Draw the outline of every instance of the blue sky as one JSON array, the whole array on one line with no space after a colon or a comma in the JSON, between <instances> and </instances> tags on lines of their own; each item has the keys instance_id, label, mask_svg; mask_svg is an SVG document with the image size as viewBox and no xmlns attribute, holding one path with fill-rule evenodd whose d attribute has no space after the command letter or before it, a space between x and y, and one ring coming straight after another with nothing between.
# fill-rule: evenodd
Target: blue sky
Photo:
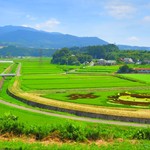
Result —
<instances>
[{"instance_id":1,"label":"blue sky","mask_svg":"<svg viewBox=\"0 0 150 150\"><path fill-rule=\"evenodd\" d=\"M95 36L100 38L111 43L131 45L146 46L150 46L150 0L0 0L0 26L10 25L25 26L31 27L36 29L41 30L52 32L58 32L80 36Z\"/></svg>"}]
</instances>

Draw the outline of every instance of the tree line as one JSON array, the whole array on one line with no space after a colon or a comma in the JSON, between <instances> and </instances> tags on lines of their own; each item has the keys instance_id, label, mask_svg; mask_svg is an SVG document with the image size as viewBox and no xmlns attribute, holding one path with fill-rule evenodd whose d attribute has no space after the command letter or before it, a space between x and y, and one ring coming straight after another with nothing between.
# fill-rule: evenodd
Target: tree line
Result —
<instances>
[{"instance_id":1,"label":"tree line","mask_svg":"<svg viewBox=\"0 0 150 150\"><path fill-rule=\"evenodd\" d=\"M79 47L65 48L56 51L52 56L52 63L57 64L62 64L77 65L81 64L85 62L89 62L94 59L102 59L111 60L115 60L119 63L121 58L132 58L135 62L139 60L139 61L150 60L150 51L136 50L121 50L114 44L107 44L109 45L95 46Z\"/></svg>"}]
</instances>

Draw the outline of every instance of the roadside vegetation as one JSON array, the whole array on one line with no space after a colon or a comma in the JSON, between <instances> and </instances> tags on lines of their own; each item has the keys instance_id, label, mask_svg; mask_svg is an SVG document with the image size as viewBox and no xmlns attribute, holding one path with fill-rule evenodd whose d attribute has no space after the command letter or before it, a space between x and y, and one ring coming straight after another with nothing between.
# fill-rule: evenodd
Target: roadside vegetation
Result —
<instances>
[{"instance_id":1,"label":"roadside vegetation","mask_svg":"<svg viewBox=\"0 0 150 150\"><path fill-rule=\"evenodd\" d=\"M136 128L130 127L112 126L106 125L90 124L78 122L63 122L61 125L56 123L52 125L53 124L40 125L40 120L38 125L30 122L25 123L20 121L18 117L12 114L6 114L0 118L0 135L1 139L5 139L5 141L0 141L0 148L8 148L33 149L31 148L38 149L48 149L52 148L59 149L83 149L81 148L88 149L108 149L113 148L118 149L124 146L127 148L142 149L144 146L147 150L149 147L149 141L150 128ZM9 142L8 139L12 139L15 138L15 140ZM33 144L28 143L31 139ZM56 144L51 144L51 142L54 143ZM44 140L46 144L44 144Z\"/></svg>"}]
</instances>

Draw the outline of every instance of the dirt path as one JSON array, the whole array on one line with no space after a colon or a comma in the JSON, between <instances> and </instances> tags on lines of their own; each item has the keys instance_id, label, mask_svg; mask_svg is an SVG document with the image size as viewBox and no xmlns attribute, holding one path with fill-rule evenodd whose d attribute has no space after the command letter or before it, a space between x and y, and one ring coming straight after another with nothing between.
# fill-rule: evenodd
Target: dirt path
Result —
<instances>
[{"instance_id":1,"label":"dirt path","mask_svg":"<svg viewBox=\"0 0 150 150\"><path fill-rule=\"evenodd\" d=\"M16 76L20 76L21 67L21 63L19 63L16 74Z\"/></svg>"},{"instance_id":2,"label":"dirt path","mask_svg":"<svg viewBox=\"0 0 150 150\"><path fill-rule=\"evenodd\" d=\"M42 114L50 116L58 117L68 119L80 121L82 121L94 123L100 123L114 125L126 126L139 127L150 127L150 125L146 124L133 123L125 122L113 121L107 120L103 120L88 118L81 117L71 116L64 115L53 113L43 111L30 108L27 108L23 106L21 106L14 104L1 100L0 99L0 103L5 105L9 106L23 110L25 110L31 112Z\"/></svg>"}]
</instances>

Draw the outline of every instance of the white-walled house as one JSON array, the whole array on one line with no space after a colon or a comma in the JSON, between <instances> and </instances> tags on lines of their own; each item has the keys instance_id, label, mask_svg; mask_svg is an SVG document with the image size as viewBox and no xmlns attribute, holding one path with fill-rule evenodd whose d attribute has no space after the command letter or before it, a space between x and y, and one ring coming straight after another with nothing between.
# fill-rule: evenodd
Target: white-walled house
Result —
<instances>
[{"instance_id":1,"label":"white-walled house","mask_svg":"<svg viewBox=\"0 0 150 150\"><path fill-rule=\"evenodd\" d=\"M129 64L130 64L134 63L133 59L131 58L123 58L123 62Z\"/></svg>"},{"instance_id":2,"label":"white-walled house","mask_svg":"<svg viewBox=\"0 0 150 150\"><path fill-rule=\"evenodd\" d=\"M110 60L100 59L97 61L97 65L116 65L116 61L114 60Z\"/></svg>"}]
</instances>

